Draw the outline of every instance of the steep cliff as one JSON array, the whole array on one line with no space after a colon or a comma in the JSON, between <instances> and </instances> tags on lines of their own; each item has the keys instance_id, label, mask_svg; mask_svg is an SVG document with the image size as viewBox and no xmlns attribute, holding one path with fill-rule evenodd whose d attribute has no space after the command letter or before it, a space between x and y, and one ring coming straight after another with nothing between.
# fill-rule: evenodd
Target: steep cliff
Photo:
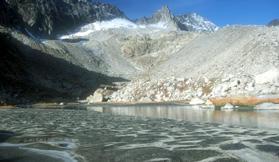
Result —
<instances>
[{"instance_id":1,"label":"steep cliff","mask_svg":"<svg viewBox=\"0 0 279 162\"><path fill-rule=\"evenodd\" d=\"M0 20L1 25L12 26L23 32L31 33L39 37L48 38L56 38L57 34L62 34L72 30L84 24L91 22L112 19L118 17L126 17L122 11L115 7L111 5L97 2L92 2L89 0L77 1L79 0L16 0L18 1L10 0L2 0L0 4L1 13Z\"/></svg>"}]
</instances>

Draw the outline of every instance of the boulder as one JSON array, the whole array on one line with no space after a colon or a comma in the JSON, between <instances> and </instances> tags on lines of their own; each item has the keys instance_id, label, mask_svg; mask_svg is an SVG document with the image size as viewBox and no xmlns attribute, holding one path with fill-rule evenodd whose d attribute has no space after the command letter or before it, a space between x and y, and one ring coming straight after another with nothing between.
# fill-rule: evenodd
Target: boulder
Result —
<instances>
[{"instance_id":1,"label":"boulder","mask_svg":"<svg viewBox=\"0 0 279 162\"><path fill-rule=\"evenodd\" d=\"M103 102L104 98L102 92L102 91L103 90L99 89L95 91L93 95L91 95L86 99L88 103L92 103Z\"/></svg>"},{"instance_id":2,"label":"boulder","mask_svg":"<svg viewBox=\"0 0 279 162\"><path fill-rule=\"evenodd\" d=\"M259 110L279 110L279 104L269 103L261 103L263 104L256 105L254 108L254 109Z\"/></svg>"},{"instance_id":3,"label":"boulder","mask_svg":"<svg viewBox=\"0 0 279 162\"><path fill-rule=\"evenodd\" d=\"M205 103L202 99L198 98L193 98L190 102L189 104L192 105L204 104Z\"/></svg>"},{"instance_id":4,"label":"boulder","mask_svg":"<svg viewBox=\"0 0 279 162\"><path fill-rule=\"evenodd\" d=\"M230 103L226 103L222 108L221 106L221 110L231 110L235 107Z\"/></svg>"}]
</instances>

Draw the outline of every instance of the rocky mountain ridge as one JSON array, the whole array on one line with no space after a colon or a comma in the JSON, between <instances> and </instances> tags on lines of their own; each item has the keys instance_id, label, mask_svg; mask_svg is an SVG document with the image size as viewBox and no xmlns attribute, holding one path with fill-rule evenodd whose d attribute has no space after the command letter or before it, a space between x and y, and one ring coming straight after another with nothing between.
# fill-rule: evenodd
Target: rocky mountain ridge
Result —
<instances>
[{"instance_id":1,"label":"rocky mountain ridge","mask_svg":"<svg viewBox=\"0 0 279 162\"><path fill-rule=\"evenodd\" d=\"M201 32L210 33L215 31L219 29L218 28L215 24L204 18L195 13L191 13L183 15L179 15L175 16L169 9L166 5L160 9L156 12L149 18L144 17L140 19L134 21L138 24L142 24L146 25L149 24L159 24L164 26L167 28L174 30L182 30L194 32Z\"/></svg>"},{"instance_id":2,"label":"rocky mountain ridge","mask_svg":"<svg viewBox=\"0 0 279 162\"><path fill-rule=\"evenodd\" d=\"M215 24L208 20L195 13L188 13L190 14L180 15L176 16L176 18L182 25L185 30L195 32L200 32L211 33L216 31L220 28L215 25Z\"/></svg>"}]
</instances>

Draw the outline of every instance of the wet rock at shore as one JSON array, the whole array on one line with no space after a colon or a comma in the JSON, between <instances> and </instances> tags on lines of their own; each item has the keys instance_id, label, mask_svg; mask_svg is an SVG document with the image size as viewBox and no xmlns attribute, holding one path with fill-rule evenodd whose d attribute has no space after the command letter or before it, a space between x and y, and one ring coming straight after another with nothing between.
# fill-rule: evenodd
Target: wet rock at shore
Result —
<instances>
[{"instance_id":1,"label":"wet rock at shore","mask_svg":"<svg viewBox=\"0 0 279 162\"><path fill-rule=\"evenodd\" d=\"M88 96L86 100L88 103L92 103L103 102L104 101L103 92L102 94L103 90L102 89L97 89L94 93L94 94L89 96L89 98Z\"/></svg>"},{"instance_id":2,"label":"wet rock at shore","mask_svg":"<svg viewBox=\"0 0 279 162\"><path fill-rule=\"evenodd\" d=\"M221 107L221 110L231 110L235 107L230 103L226 103L225 105Z\"/></svg>"},{"instance_id":3,"label":"wet rock at shore","mask_svg":"<svg viewBox=\"0 0 279 162\"><path fill-rule=\"evenodd\" d=\"M254 107L254 109L263 110L279 110L279 104L269 103L264 103L260 104Z\"/></svg>"},{"instance_id":4,"label":"wet rock at shore","mask_svg":"<svg viewBox=\"0 0 279 162\"><path fill-rule=\"evenodd\" d=\"M202 100L198 98L193 98L190 102L189 104L194 105L203 104L206 103Z\"/></svg>"}]
</instances>

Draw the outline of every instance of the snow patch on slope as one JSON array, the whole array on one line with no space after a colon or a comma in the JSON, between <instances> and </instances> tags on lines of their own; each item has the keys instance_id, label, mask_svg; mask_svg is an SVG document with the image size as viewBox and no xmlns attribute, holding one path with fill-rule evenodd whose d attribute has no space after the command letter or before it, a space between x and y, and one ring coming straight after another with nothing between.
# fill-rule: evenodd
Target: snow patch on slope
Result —
<instances>
[{"instance_id":1,"label":"snow patch on slope","mask_svg":"<svg viewBox=\"0 0 279 162\"><path fill-rule=\"evenodd\" d=\"M132 22L126 19L121 18L117 18L109 21L99 21L92 23L86 25L80 28L80 30L75 33L61 36L60 39L68 39L76 37L82 37L87 36L94 32L98 31L102 31L110 29L122 28L129 29L145 29L147 28L151 30L156 30L167 29L167 25L162 22L156 23L158 24L144 25L139 25Z\"/></svg>"}]
</instances>

